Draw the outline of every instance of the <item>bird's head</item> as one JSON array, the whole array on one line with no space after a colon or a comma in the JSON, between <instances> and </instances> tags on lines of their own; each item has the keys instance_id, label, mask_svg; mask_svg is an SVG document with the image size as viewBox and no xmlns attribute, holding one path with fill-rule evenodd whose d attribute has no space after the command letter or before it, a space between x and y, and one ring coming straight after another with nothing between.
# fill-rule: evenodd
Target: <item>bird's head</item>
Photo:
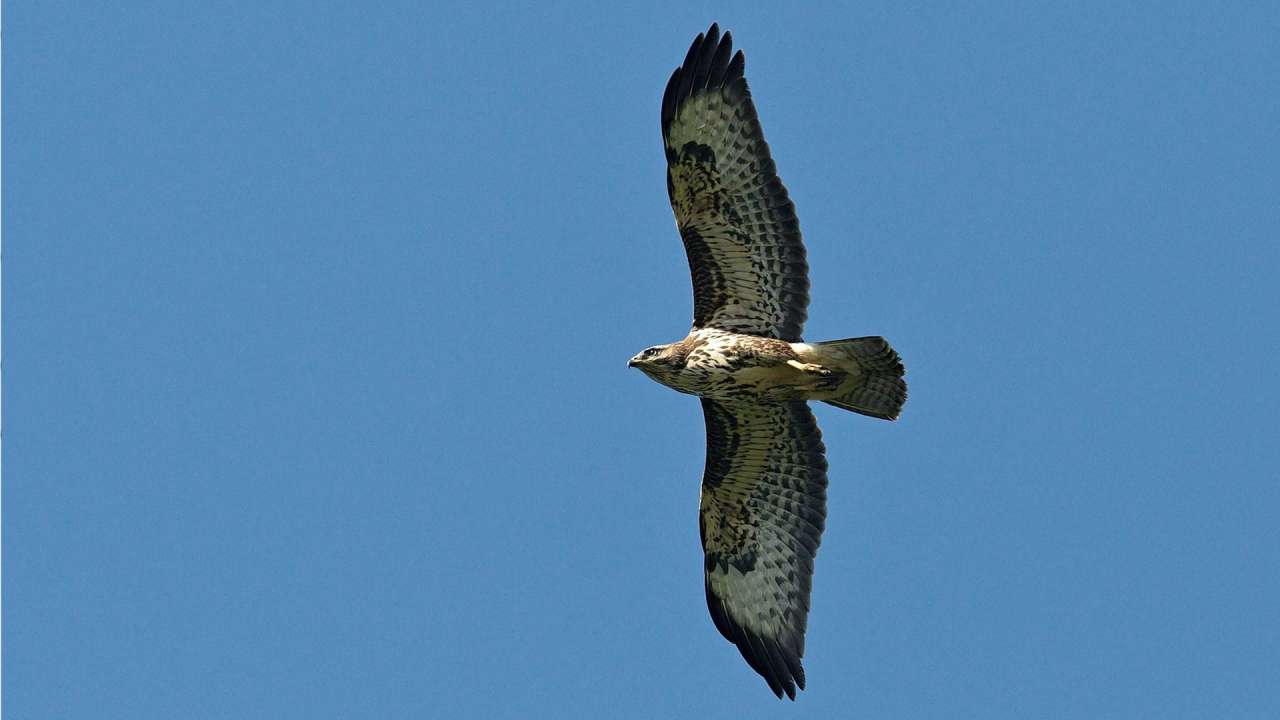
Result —
<instances>
[{"instance_id":1,"label":"bird's head","mask_svg":"<svg viewBox=\"0 0 1280 720\"><path fill-rule=\"evenodd\" d=\"M677 343L659 345L647 348L634 356L628 362L628 367L638 368L646 374L655 379L660 381L672 373L677 372L683 365L683 358L677 350Z\"/></svg>"},{"instance_id":2,"label":"bird's head","mask_svg":"<svg viewBox=\"0 0 1280 720\"><path fill-rule=\"evenodd\" d=\"M628 367L635 367L643 370L658 364L662 364L664 356L669 349L671 345L659 345L647 348L634 356L628 362Z\"/></svg>"}]
</instances>

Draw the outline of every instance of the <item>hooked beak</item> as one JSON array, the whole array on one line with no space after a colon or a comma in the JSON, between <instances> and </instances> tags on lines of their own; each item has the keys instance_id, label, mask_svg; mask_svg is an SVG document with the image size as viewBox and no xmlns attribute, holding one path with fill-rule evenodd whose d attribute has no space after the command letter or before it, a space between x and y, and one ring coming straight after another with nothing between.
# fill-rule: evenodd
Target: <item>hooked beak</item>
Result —
<instances>
[{"instance_id":1,"label":"hooked beak","mask_svg":"<svg viewBox=\"0 0 1280 720\"><path fill-rule=\"evenodd\" d=\"M634 357L628 361L627 366L629 368L635 367L637 363L637 359L638 358Z\"/></svg>"}]
</instances>

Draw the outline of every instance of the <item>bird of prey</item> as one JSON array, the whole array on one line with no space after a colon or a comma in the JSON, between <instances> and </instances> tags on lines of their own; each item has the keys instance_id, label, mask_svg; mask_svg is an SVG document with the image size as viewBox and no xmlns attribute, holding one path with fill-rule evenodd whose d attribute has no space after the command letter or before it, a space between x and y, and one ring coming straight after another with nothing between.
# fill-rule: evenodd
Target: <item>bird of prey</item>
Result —
<instances>
[{"instance_id":1,"label":"bird of prey","mask_svg":"<svg viewBox=\"0 0 1280 720\"><path fill-rule=\"evenodd\" d=\"M661 105L661 128L667 162L667 188L692 275L694 306L692 330L682 341L646 348L627 363L659 383L700 398L705 420L707 449L700 504L706 602L715 625L780 699L806 687L802 663L814 560L826 518L827 463L821 435L807 401L814 400L875 418L896 420L908 394L900 357L881 336L807 343L801 337L809 300L806 256L793 204L776 171L745 79L743 52L733 53L731 36L714 25L694 40L682 65L670 76Z\"/></svg>"}]
</instances>

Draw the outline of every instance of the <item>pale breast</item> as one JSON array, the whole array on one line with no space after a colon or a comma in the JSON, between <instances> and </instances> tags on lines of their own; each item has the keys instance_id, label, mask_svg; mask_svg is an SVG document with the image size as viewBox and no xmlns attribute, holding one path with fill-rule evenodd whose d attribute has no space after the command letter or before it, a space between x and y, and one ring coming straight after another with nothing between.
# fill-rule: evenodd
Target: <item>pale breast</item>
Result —
<instances>
[{"instance_id":1,"label":"pale breast","mask_svg":"<svg viewBox=\"0 0 1280 720\"><path fill-rule=\"evenodd\" d=\"M707 397L727 399L757 396L778 385L787 383L794 372L786 363L797 357L790 344L779 340L712 329L700 329L693 332L685 341L690 349L680 383L682 390Z\"/></svg>"}]
</instances>

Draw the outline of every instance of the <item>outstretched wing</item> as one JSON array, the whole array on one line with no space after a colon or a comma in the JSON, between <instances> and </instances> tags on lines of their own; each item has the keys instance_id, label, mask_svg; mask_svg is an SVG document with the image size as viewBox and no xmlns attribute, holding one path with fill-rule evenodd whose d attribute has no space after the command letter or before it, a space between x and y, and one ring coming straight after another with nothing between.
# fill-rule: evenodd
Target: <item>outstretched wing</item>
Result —
<instances>
[{"instance_id":1,"label":"outstretched wing","mask_svg":"<svg viewBox=\"0 0 1280 720\"><path fill-rule=\"evenodd\" d=\"M776 404L728 403L702 399L707 431L707 456L701 496L700 528L705 557L705 588L708 607L718 630L739 649L749 665L764 677L775 694L795 698L796 686L804 690L805 678L801 662L809 604L813 563L825 522L826 464L821 434L805 401Z\"/></svg>"},{"instance_id":2,"label":"outstretched wing","mask_svg":"<svg viewBox=\"0 0 1280 720\"><path fill-rule=\"evenodd\" d=\"M793 204L775 170L744 75L744 57L741 51L732 55L731 34L720 35L716 24L695 39L682 66L674 71L665 92L660 116L668 166L668 191L690 264L694 295L694 328L711 327L799 342L809 302L806 257Z\"/></svg>"}]
</instances>

